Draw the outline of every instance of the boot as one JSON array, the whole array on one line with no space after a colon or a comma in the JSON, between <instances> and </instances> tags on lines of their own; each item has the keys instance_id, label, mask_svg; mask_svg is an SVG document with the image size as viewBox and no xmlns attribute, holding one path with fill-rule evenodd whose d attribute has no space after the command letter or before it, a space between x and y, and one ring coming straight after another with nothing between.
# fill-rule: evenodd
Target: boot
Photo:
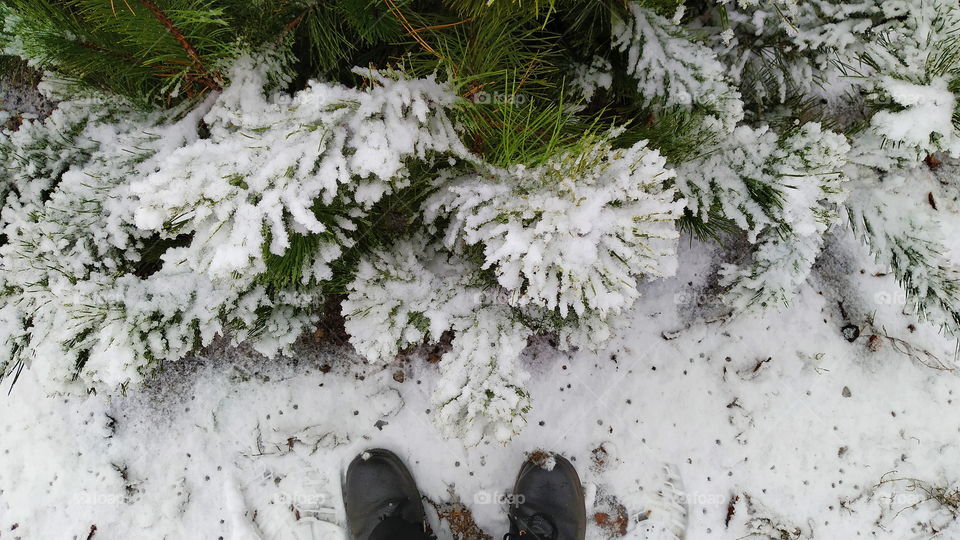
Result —
<instances>
[{"instance_id":1,"label":"boot","mask_svg":"<svg viewBox=\"0 0 960 540\"><path fill-rule=\"evenodd\" d=\"M528 460L522 466L517 479L509 509L510 531L504 538L523 540L584 540L586 527L586 514L584 497L581 483L573 465L561 456L555 454L552 458L553 466L550 471Z\"/></svg>"},{"instance_id":2,"label":"boot","mask_svg":"<svg viewBox=\"0 0 960 540\"><path fill-rule=\"evenodd\" d=\"M349 534L352 540L400 539L421 540L430 538L426 533L425 517L420 494L412 475L397 456L388 450L374 449L362 453L353 460L347 471L343 487L344 503Z\"/></svg>"}]
</instances>

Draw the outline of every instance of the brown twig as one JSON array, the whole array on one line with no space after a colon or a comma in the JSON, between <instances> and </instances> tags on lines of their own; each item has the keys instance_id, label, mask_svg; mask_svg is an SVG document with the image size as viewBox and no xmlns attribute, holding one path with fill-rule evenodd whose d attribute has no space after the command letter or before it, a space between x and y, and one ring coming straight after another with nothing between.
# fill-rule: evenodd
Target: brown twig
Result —
<instances>
[{"instance_id":1,"label":"brown twig","mask_svg":"<svg viewBox=\"0 0 960 540\"><path fill-rule=\"evenodd\" d=\"M303 20L312 8L312 7L306 9L302 12L290 22L283 27L277 38L276 42L281 43L287 34L293 31Z\"/></svg>"},{"instance_id":2,"label":"brown twig","mask_svg":"<svg viewBox=\"0 0 960 540\"><path fill-rule=\"evenodd\" d=\"M539 62L539 59L536 57L529 62L523 76L514 91L514 95L526 84L527 80L531 74L535 65Z\"/></svg>"},{"instance_id":3,"label":"brown twig","mask_svg":"<svg viewBox=\"0 0 960 540\"><path fill-rule=\"evenodd\" d=\"M189 41L160 7L150 0L139 0L151 13L167 30L185 51L199 74L198 80L208 89L215 91L221 90L221 86L214 76L207 72L199 54Z\"/></svg>"},{"instance_id":4,"label":"brown twig","mask_svg":"<svg viewBox=\"0 0 960 540\"><path fill-rule=\"evenodd\" d=\"M472 22L473 18L468 18L463 20L452 23L442 24L429 26L412 30L412 32L417 33L427 31L443 29L452 27L467 23Z\"/></svg>"},{"instance_id":5,"label":"brown twig","mask_svg":"<svg viewBox=\"0 0 960 540\"><path fill-rule=\"evenodd\" d=\"M473 95L483 90L483 88L491 84L496 84L493 82L486 82L481 84L472 86L467 92L461 96L466 99L470 99Z\"/></svg>"},{"instance_id":6,"label":"brown twig","mask_svg":"<svg viewBox=\"0 0 960 540\"><path fill-rule=\"evenodd\" d=\"M907 341L898 337L890 335L884 327L879 331L875 331L875 335L881 336L889 341L894 350L909 357L924 366L933 369L941 371L956 371L955 367L948 364L939 358L938 356L926 349L916 347Z\"/></svg>"},{"instance_id":7,"label":"brown twig","mask_svg":"<svg viewBox=\"0 0 960 540\"><path fill-rule=\"evenodd\" d=\"M393 0L383 0L387 5L389 10L400 23L410 36L427 51L434 55L439 59L443 57L435 50L422 38L418 34L417 30L413 28L409 21L396 5Z\"/></svg>"}]
</instances>

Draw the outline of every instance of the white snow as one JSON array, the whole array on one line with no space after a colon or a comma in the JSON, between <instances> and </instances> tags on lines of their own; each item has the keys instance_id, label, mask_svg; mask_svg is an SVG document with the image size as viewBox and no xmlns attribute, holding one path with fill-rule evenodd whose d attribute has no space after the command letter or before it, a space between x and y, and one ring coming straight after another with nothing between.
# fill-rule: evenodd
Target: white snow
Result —
<instances>
[{"instance_id":1,"label":"white snow","mask_svg":"<svg viewBox=\"0 0 960 540\"><path fill-rule=\"evenodd\" d=\"M960 421L956 374L927 368L894 348L896 341L870 333L904 339L950 361L953 344L925 325L909 330L912 319L886 298L900 295L890 276L881 276L854 240L844 237L833 241L793 306L783 312L726 321L710 315L708 279L719 256L702 244L681 242L680 275L642 287L644 297L630 313L630 324L601 352L560 353L540 340L527 349L523 362L533 403L529 426L507 446L490 442L469 448L441 437L426 417L438 371L419 354L383 367L359 362L347 351L301 343L297 359L266 361L251 351L214 347L195 360L178 363L149 389L123 398L46 396L29 368L0 405L0 532L22 538L86 537L95 525L95 538L342 538L343 512L338 480L348 462L367 448L382 447L396 451L412 469L424 495L437 503L460 498L483 529L496 537L507 527L499 494L508 493L525 451L553 450L573 460L587 489L591 539L608 537L595 523L595 513L616 515L616 504L623 504L630 538L666 538L685 527L687 538L780 538L777 528L792 532L785 538L926 538L938 530L944 539L960 534L950 509L932 501L923 502L919 485L957 489ZM839 302L863 332L853 344L844 339ZM448 525L427 512L441 538L452 538Z\"/></svg>"},{"instance_id":2,"label":"white snow","mask_svg":"<svg viewBox=\"0 0 960 540\"><path fill-rule=\"evenodd\" d=\"M956 98L948 87L948 79L939 78L928 85L920 85L886 76L881 82L882 88L887 92L894 103L903 107L902 111L880 111L871 118L871 126L888 139L920 148L945 151L956 157L960 156L960 140L953 123L953 118L956 107Z\"/></svg>"},{"instance_id":3,"label":"white snow","mask_svg":"<svg viewBox=\"0 0 960 540\"><path fill-rule=\"evenodd\" d=\"M179 121L133 112L99 97L65 100L44 124L28 120L15 132L6 132L2 260L0 318L0 367L24 368L10 396L0 401L0 538L342 538L344 519L339 480L348 461L372 447L391 448L409 464L429 502L465 504L482 529L495 537L505 530L504 497L526 452L553 450L573 460L585 484L591 538L959 538L960 506L956 344L916 317L896 279L908 282L933 321L951 323L958 253L956 162L935 173L921 159L934 152L960 154L955 97L934 56L960 27L956 0L937 2L947 15L932 24L920 0L851 3L726 1L734 25L714 39L726 42L723 55L653 12L630 2L630 21L614 21L613 40L645 104L685 108L708 117L703 127L721 140L715 150L675 168L645 142L617 151L605 137L537 166L494 167L467 153L446 111L460 99L436 80L360 69L374 84L361 90L316 81L294 95L272 92L271 63L244 58L233 67L232 84ZM764 36L777 26L804 56L768 88L784 101L792 84L808 89L815 75L839 80L835 60L872 59L856 83L829 81L822 91L834 103L843 89L855 89L876 112L868 128L846 138L809 122L779 136L764 125L738 125L745 115L737 83L757 57L730 58L750 35ZM421 233L364 256L342 307L354 350L296 337L316 326L321 287L374 203L410 183L409 161L473 165L437 174L437 190L423 207L425 222L445 237L434 245ZM675 223L685 209L704 218L717 208L757 246L746 258L680 237ZM270 293L258 282L267 254L284 255L296 235L326 235L302 267L301 285ZM165 250L161 267L144 280L133 271L152 235L172 240L182 232L194 233L190 244ZM574 85L587 100L613 82L610 63L573 66ZM780 190L776 213L758 203L751 181ZM315 202L357 204L327 220L314 213ZM429 518L442 539L455 534L436 508ZM788 303L789 308L750 315L745 307ZM83 387L104 391L83 396L50 394ZM437 349L396 354L428 339ZM481 287L480 271L489 271L499 287ZM873 255L842 225L846 217ZM138 388L159 364L168 369ZM179 361L199 344L202 354Z\"/></svg>"}]
</instances>

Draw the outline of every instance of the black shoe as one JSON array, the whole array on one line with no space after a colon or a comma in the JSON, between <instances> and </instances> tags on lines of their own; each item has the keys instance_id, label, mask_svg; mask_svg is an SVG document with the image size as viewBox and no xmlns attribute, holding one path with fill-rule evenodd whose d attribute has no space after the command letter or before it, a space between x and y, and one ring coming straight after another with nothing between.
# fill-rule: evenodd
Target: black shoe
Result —
<instances>
[{"instance_id":1,"label":"black shoe","mask_svg":"<svg viewBox=\"0 0 960 540\"><path fill-rule=\"evenodd\" d=\"M425 528L425 518L420 494L412 475L397 456L388 450L374 449L363 452L353 460L347 471L343 487L344 505L350 538L356 540L369 540L377 528L376 537L397 538L401 536L400 530L406 532L416 529L422 533Z\"/></svg>"},{"instance_id":2,"label":"black shoe","mask_svg":"<svg viewBox=\"0 0 960 540\"><path fill-rule=\"evenodd\" d=\"M555 465L549 471L541 466L530 461L525 462L519 472L509 510L510 532L504 538L515 538L525 540L584 540L586 527L586 514L584 497L581 483L574 467L569 461L557 454L551 457ZM543 461L550 462L550 457Z\"/></svg>"}]
</instances>

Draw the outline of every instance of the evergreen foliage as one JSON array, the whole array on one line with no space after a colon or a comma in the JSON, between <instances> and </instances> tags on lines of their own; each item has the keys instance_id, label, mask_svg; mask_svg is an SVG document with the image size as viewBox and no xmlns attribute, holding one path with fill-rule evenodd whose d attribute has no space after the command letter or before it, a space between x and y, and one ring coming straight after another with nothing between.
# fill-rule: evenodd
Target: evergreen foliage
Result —
<instances>
[{"instance_id":1,"label":"evergreen foliage","mask_svg":"<svg viewBox=\"0 0 960 540\"><path fill-rule=\"evenodd\" d=\"M329 297L344 298L339 308L356 351L370 361L387 362L405 348L455 334L440 363L433 410L442 432L475 445L487 436L505 441L523 426L531 404L520 359L529 335L556 332L563 347L598 347L624 323L623 315L640 297L640 281L673 275L681 229L713 243L735 234L753 247L745 264L721 268L722 300L737 312L786 304L805 281L831 227L849 226L897 277L920 315L960 333L959 283L928 209L903 204L898 196L932 153L960 157L960 6L955 0L773 1L571 0L0 0L3 54L23 59L0 65L10 77L26 63L45 74L40 86L59 106L47 119L23 118L0 135L0 228L0 375L13 377L26 366L42 372L52 388L109 391L139 384L156 370L224 334L274 355L319 321Z\"/></svg>"}]
</instances>

